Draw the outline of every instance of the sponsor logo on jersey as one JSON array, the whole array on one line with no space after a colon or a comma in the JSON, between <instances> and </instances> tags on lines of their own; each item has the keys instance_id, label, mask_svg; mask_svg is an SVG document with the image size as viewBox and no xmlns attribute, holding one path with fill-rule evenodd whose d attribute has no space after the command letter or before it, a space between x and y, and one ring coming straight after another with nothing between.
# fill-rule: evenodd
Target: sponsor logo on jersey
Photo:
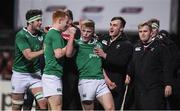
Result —
<instances>
[{"instance_id":1,"label":"sponsor logo on jersey","mask_svg":"<svg viewBox=\"0 0 180 111\"><path fill-rule=\"evenodd\" d=\"M149 49L153 52L155 48L154 48Z\"/></svg>"},{"instance_id":2,"label":"sponsor logo on jersey","mask_svg":"<svg viewBox=\"0 0 180 111\"><path fill-rule=\"evenodd\" d=\"M141 49L141 47L137 47L136 46L135 51L140 51Z\"/></svg>"},{"instance_id":3,"label":"sponsor logo on jersey","mask_svg":"<svg viewBox=\"0 0 180 111\"><path fill-rule=\"evenodd\" d=\"M99 56L95 54L89 54L89 58L95 58L93 57L99 58Z\"/></svg>"},{"instance_id":4,"label":"sponsor logo on jersey","mask_svg":"<svg viewBox=\"0 0 180 111\"><path fill-rule=\"evenodd\" d=\"M104 41L103 39L102 44L107 45L107 41L105 39Z\"/></svg>"},{"instance_id":5,"label":"sponsor logo on jersey","mask_svg":"<svg viewBox=\"0 0 180 111\"><path fill-rule=\"evenodd\" d=\"M116 45L116 49L117 49L121 46L120 45L121 44Z\"/></svg>"}]
</instances>

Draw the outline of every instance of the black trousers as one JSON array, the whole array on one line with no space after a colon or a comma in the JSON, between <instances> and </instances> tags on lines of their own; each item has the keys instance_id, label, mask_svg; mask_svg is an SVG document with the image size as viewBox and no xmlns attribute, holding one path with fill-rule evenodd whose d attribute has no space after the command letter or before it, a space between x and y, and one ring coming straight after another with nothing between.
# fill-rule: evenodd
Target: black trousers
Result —
<instances>
[{"instance_id":1,"label":"black trousers","mask_svg":"<svg viewBox=\"0 0 180 111\"><path fill-rule=\"evenodd\" d=\"M112 94L114 101L115 106L115 110L120 110L124 95L125 89L125 84L124 83L125 79L125 75L124 75L117 73L109 73L108 76L111 81L115 82L115 83L117 87L115 89L111 90L110 90Z\"/></svg>"},{"instance_id":2,"label":"black trousers","mask_svg":"<svg viewBox=\"0 0 180 111\"><path fill-rule=\"evenodd\" d=\"M162 88L154 88L149 90L139 89L140 90L135 89L135 106L137 110L163 110L167 109L165 107L164 89Z\"/></svg>"},{"instance_id":3,"label":"black trousers","mask_svg":"<svg viewBox=\"0 0 180 111\"><path fill-rule=\"evenodd\" d=\"M66 59L66 63L64 68L64 72L62 77L63 89L63 104L62 109L65 110L82 110L81 104L80 97L78 90L78 84L79 78L78 73L77 73L75 64L74 64L72 59Z\"/></svg>"}]
</instances>

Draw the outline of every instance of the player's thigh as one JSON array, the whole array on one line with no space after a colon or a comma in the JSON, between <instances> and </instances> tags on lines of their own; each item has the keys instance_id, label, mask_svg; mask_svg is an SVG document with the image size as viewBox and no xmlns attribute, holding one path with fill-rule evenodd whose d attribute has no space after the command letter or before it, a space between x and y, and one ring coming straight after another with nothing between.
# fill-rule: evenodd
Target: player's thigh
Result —
<instances>
[{"instance_id":1,"label":"player's thigh","mask_svg":"<svg viewBox=\"0 0 180 111\"><path fill-rule=\"evenodd\" d=\"M94 108L94 101L90 100L91 101L85 100L87 101L82 101L81 103L83 110L93 110Z\"/></svg>"},{"instance_id":2,"label":"player's thigh","mask_svg":"<svg viewBox=\"0 0 180 111\"><path fill-rule=\"evenodd\" d=\"M97 99L104 108L106 110L114 110L114 103L113 98L111 93L109 92L110 93L106 93L98 97L97 98Z\"/></svg>"},{"instance_id":3,"label":"player's thigh","mask_svg":"<svg viewBox=\"0 0 180 111\"><path fill-rule=\"evenodd\" d=\"M52 95L54 96L49 96L48 99L49 104L50 102L50 105L61 105L62 103L62 96L60 95Z\"/></svg>"},{"instance_id":4,"label":"player's thigh","mask_svg":"<svg viewBox=\"0 0 180 111\"><path fill-rule=\"evenodd\" d=\"M110 91L105 82L105 80L101 79L103 80L99 80L99 87L97 89L97 96L96 97L100 103L101 103L105 110L113 110L114 108L114 104L112 95Z\"/></svg>"}]
</instances>

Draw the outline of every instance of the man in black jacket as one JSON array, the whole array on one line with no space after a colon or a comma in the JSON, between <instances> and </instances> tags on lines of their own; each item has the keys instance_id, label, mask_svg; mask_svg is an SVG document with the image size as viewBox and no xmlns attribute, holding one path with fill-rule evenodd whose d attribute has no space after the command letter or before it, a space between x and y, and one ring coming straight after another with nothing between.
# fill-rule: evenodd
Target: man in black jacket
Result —
<instances>
[{"instance_id":1,"label":"man in black jacket","mask_svg":"<svg viewBox=\"0 0 180 111\"><path fill-rule=\"evenodd\" d=\"M138 28L140 40L135 46L134 48L132 61L129 67L128 73L132 75L133 75L134 79L135 91L135 106L137 110L150 110L157 109L155 110L162 109L160 110L165 109L165 101L164 97L167 97L172 94L172 70L170 66L170 54L166 46L161 43L158 39L154 39L152 35L152 28L151 24L145 23L143 23L138 26Z\"/></svg>"},{"instance_id":2,"label":"man in black jacket","mask_svg":"<svg viewBox=\"0 0 180 111\"><path fill-rule=\"evenodd\" d=\"M103 62L104 72L106 73L105 77L106 83L110 89L113 96L114 101L115 105L115 110L119 110L121 107L122 102L125 89L124 80L125 82L126 72L127 66L130 60L132 55L133 47L131 43L127 39L124 33L123 32L126 22L123 17L114 17L111 19L109 31L109 36L101 38L100 40L103 45L103 50L101 49L96 50L96 54L103 58Z\"/></svg>"}]
</instances>

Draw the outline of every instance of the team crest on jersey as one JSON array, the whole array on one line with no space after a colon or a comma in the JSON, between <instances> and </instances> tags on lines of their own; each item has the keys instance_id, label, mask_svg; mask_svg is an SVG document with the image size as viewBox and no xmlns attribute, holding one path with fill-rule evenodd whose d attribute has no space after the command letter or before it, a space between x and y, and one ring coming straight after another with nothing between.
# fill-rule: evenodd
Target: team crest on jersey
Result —
<instances>
[{"instance_id":1,"label":"team crest on jersey","mask_svg":"<svg viewBox=\"0 0 180 111\"><path fill-rule=\"evenodd\" d=\"M105 39L104 41L103 39L102 44L107 45L107 41Z\"/></svg>"},{"instance_id":2,"label":"team crest on jersey","mask_svg":"<svg viewBox=\"0 0 180 111\"><path fill-rule=\"evenodd\" d=\"M120 45L121 44L116 45L116 49L117 49L121 46Z\"/></svg>"},{"instance_id":3,"label":"team crest on jersey","mask_svg":"<svg viewBox=\"0 0 180 111\"><path fill-rule=\"evenodd\" d=\"M152 48L149 50L154 51L155 48Z\"/></svg>"},{"instance_id":4,"label":"team crest on jersey","mask_svg":"<svg viewBox=\"0 0 180 111\"><path fill-rule=\"evenodd\" d=\"M135 51L140 51L141 49L141 47L137 47L136 46Z\"/></svg>"},{"instance_id":5,"label":"team crest on jersey","mask_svg":"<svg viewBox=\"0 0 180 111\"><path fill-rule=\"evenodd\" d=\"M38 40L42 42L43 40L43 36L38 36Z\"/></svg>"}]
</instances>

